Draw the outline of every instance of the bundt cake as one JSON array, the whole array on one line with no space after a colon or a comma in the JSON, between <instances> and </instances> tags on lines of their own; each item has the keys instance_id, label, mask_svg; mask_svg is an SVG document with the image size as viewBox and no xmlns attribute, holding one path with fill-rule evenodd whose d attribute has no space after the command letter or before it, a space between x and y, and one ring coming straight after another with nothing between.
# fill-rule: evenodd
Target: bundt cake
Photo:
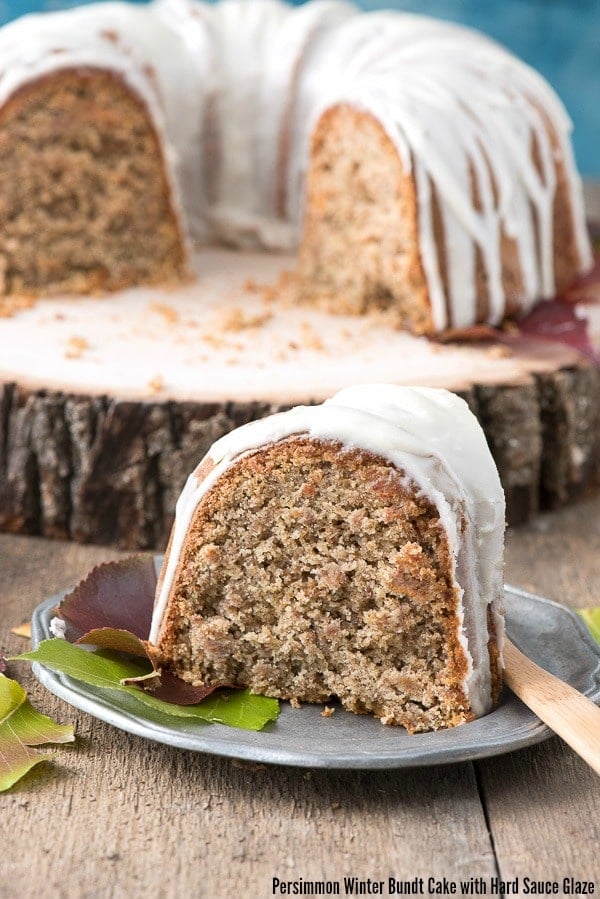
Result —
<instances>
[{"instance_id":1,"label":"bundt cake","mask_svg":"<svg viewBox=\"0 0 600 899\"><path fill-rule=\"evenodd\" d=\"M0 293L21 295L102 290L186 278L192 242L220 241L239 246L299 249L292 295L346 313L386 308L397 323L420 334L483 322L498 323L562 289L591 263L579 179L574 167L566 112L543 79L493 42L469 30L422 17L392 12L361 13L340 0L315 0L295 9L275 0L222 0L214 6L194 0L158 0L147 7L108 2L65 12L27 16L0 29Z\"/></svg>"},{"instance_id":2,"label":"bundt cake","mask_svg":"<svg viewBox=\"0 0 600 899\"><path fill-rule=\"evenodd\" d=\"M498 475L479 424L464 401L445 390L386 386L348 387L320 406L301 406L246 425L218 440L190 477L177 504L176 518L159 580L150 636L163 665L193 684L225 683L248 686L254 692L301 702L324 702L334 695L348 711L376 714L385 724L399 724L414 732L453 726L487 713L494 704L501 684L504 498Z\"/></svg>"}]
</instances>

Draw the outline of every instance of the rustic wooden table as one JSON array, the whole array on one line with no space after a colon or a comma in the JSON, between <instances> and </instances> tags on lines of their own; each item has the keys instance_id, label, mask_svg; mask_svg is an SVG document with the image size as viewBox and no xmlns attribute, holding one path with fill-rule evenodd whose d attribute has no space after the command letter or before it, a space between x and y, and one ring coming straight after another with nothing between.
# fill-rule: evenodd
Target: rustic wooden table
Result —
<instances>
[{"instance_id":1,"label":"rustic wooden table","mask_svg":"<svg viewBox=\"0 0 600 899\"><path fill-rule=\"evenodd\" d=\"M600 891L600 779L556 737L534 748L479 762L383 773L309 771L248 764L168 748L130 736L73 709L45 691L21 665L17 673L40 710L76 725L77 743L61 751L57 764L39 766L1 799L0 893L1 899L57 897L205 897L211 899L284 895L273 887L273 878L296 882L298 895L308 881L338 881L344 896L344 876L359 878L373 894L373 881L384 881L383 895L390 895L388 877L411 882L418 895L461 893L460 880L473 880L474 894L492 895L493 877L509 882L505 895L547 895L553 881L559 885L554 895L575 895L576 884L569 880L592 882L595 895ZM507 581L577 607L600 605L600 496L595 494L560 512L542 516L508 535ZM6 535L0 536L0 646L12 652L24 650L24 641L10 633L10 628L24 621L41 599L73 583L95 563L120 555L114 550ZM550 881L543 891L527 881Z\"/></svg>"}]
</instances>

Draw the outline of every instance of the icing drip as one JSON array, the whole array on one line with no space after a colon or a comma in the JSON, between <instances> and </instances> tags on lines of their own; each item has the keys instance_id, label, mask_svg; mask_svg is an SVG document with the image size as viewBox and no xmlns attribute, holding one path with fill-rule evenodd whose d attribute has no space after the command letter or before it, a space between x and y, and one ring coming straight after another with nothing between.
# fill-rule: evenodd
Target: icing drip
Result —
<instances>
[{"instance_id":1,"label":"icing drip","mask_svg":"<svg viewBox=\"0 0 600 899\"><path fill-rule=\"evenodd\" d=\"M487 321L497 325L505 316L506 300L501 267L502 236L512 239L520 264L522 290L512 301L523 311L554 294L553 206L556 188L556 159L561 161L566 178L581 271L591 267L591 252L586 232L581 185L573 162L569 119L556 95L539 75L490 40L467 29L423 17L393 12L360 13L342 0L316 0L294 9L277 0L225 0L213 5L194 0L157 0L145 8L112 1L59 13L27 16L0 29L0 104L32 79L65 68L92 66L119 73L147 106L161 141L175 204L184 229L186 219L195 240L219 239L233 245L288 249L297 245L311 133L319 116L335 103L348 103L375 116L392 140L405 170L415 174L421 259L429 291L435 330L472 325L477 320L476 259L481 260L487 300ZM445 246L438 246L434 232L434 201L438 204Z\"/></svg>"},{"instance_id":2,"label":"icing drip","mask_svg":"<svg viewBox=\"0 0 600 899\"><path fill-rule=\"evenodd\" d=\"M487 321L497 325L505 316L506 300L502 278L500 248L502 232L514 239L524 273L524 289L516 300L525 310L537 299L554 295L553 204L556 186L555 155L562 160L569 183L581 269L590 267L590 246L582 231L581 187L573 163L569 140L570 124L562 105L543 79L496 44L475 32L415 16L371 12L366 23L359 18L341 26L335 33L327 71L332 84L337 73L338 86L326 97L328 106L336 100L353 103L377 117L396 146L405 167L413 160L418 200L418 219L421 254L430 294L435 327L465 326L475 321L474 249L478 248L483 262L489 307ZM453 320L448 321L440 272L440 253L433 232L432 184L435 190L445 228L444 256L448 270L448 298ZM554 152L547 122L552 123L558 150ZM531 156L534 146L538 150L540 171Z\"/></svg>"},{"instance_id":3,"label":"icing drip","mask_svg":"<svg viewBox=\"0 0 600 899\"><path fill-rule=\"evenodd\" d=\"M187 482L178 502L170 547L156 601L149 640L159 643L161 626L185 539L199 503L230 465L249 452L296 434L306 434L313 438L340 441L343 445L368 450L392 462L403 471L407 481L434 504L446 534L453 562L452 575L459 600L457 635L465 651L469 669L463 686L475 714L480 715L490 708L491 679L487 647L488 637L487 610L490 605L496 620L496 633L501 648L503 627L499 609L503 593L502 572L504 519L504 494L482 430L464 401L444 390L377 385L344 389L321 406L302 406L241 427L217 441Z\"/></svg>"}]
</instances>

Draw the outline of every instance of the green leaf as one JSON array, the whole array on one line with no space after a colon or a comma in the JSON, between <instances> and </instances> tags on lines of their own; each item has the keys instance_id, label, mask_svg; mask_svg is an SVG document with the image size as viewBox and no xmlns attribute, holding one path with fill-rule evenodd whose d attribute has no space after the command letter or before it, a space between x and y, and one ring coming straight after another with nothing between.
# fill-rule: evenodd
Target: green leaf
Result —
<instances>
[{"instance_id":1,"label":"green leaf","mask_svg":"<svg viewBox=\"0 0 600 899\"><path fill-rule=\"evenodd\" d=\"M272 698L251 694L249 690L213 694L202 702L199 707L210 716L209 720L231 726L254 731L259 731L268 723L277 719L280 711L279 700Z\"/></svg>"},{"instance_id":2,"label":"green leaf","mask_svg":"<svg viewBox=\"0 0 600 899\"><path fill-rule=\"evenodd\" d=\"M72 725L60 725L49 717L37 711L27 700L10 717L11 726L21 740L28 746L39 746L47 743L58 744L73 742L75 738Z\"/></svg>"},{"instance_id":3,"label":"green leaf","mask_svg":"<svg viewBox=\"0 0 600 899\"><path fill-rule=\"evenodd\" d=\"M60 639L52 639L41 642L36 649L18 656L15 660L36 661L49 668L92 686L117 691L134 698L141 705L164 717L167 727L174 719L189 719L217 723L249 730L260 730L268 723L276 719L279 713L279 704L277 700L253 695L248 691L233 691L226 693L212 694L200 703L189 705L177 705L165 702L132 686L123 685L124 680L142 676L152 671L150 664L137 660L124 660L107 651L87 651Z\"/></svg>"},{"instance_id":4,"label":"green leaf","mask_svg":"<svg viewBox=\"0 0 600 899\"><path fill-rule=\"evenodd\" d=\"M15 681L0 674L0 791L5 791L11 787L36 765L54 758L54 753L41 754L30 748L48 743L62 743L74 741L73 727L69 725L60 725L34 709L27 699L25 690Z\"/></svg>"},{"instance_id":5,"label":"green leaf","mask_svg":"<svg viewBox=\"0 0 600 899\"><path fill-rule=\"evenodd\" d=\"M248 690L234 690L212 694L200 703L195 705L176 705L162 701L147 693L139 691L134 688L124 688L132 691L140 702L159 713L177 718L201 720L207 722L216 723L247 730L258 731L264 728L266 724L277 719L279 712L279 702L275 699L251 694Z\"/></svg>"},{"instance_id":6,"label":"green leaf","mask_svg":"<svg viewBox=\"0 0 600 899\"><path fill-rule=\"evenodd\" d=\"M595 608L590 608L578 610L578 613L587 626L593 638L600 644L600 607Z\"/></svg>"},{"instance_id":7,"label":"green leaf","mask_svg":"<svg viewBox=\"0 0 600 899\"><path fill-rule=\"evenodd\" d=\"M139 677L152 670L148 663L131 659L124 659L103 650L90 652L59 638L46 640L39 643L36 649L17 656L14 660L36 661L55 671L60 672L92 686L103 688L130 690L134 688L121 687L120 681L129 678Z\"/></svg>"},{"instance_id":8,"label":"green leaf","mask_svg":"<svg viewBox=\"0 0 600 899\"><path fill-rule=\"evenodd\" d=\"M41 754L31 749L21 741L11 728L9 720L0 723L0 792L5 791L11 787L17 782L35 766L41 762L51 760L55 754Z\"/></svg>"},{"instance_id":9,"label":"green leaf","mask_svg":"<svg viewBox=\"0 0 600 899\"><path fill-rule=\"evenodd\" d=\"M3 675L0 675L0 722L4 721L13 712L26 700L26 692L17 682Z\"/></svg>"}]
</instances>

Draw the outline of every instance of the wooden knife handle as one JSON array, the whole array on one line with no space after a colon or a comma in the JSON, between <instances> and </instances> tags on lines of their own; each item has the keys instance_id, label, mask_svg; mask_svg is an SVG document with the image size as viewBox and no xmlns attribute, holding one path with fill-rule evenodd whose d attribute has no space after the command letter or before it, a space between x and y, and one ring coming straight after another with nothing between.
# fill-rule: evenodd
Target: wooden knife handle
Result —
<instances>
[{"instance_id":1,"label":"wooden knife handle","mask_svg":"<svg viewBox=\"0 0 600 899\"><path fill-rule=\"evenodd\" d=\"M517 649L510 641L506 640L504 651L505 668L504 679L509 688L545 723L596 771L600 775L600 708L577 690L543 669Z\"/></svg>"}]
</instances>

